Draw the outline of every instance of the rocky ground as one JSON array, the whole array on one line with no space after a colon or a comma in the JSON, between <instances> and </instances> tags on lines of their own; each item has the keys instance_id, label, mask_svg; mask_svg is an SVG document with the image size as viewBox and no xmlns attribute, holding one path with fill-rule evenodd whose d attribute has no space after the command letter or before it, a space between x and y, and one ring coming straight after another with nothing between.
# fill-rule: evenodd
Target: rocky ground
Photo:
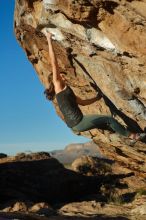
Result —
<instances>
[{"instance_id":1,"label":"rocky ground","mask_svg":"<svg viewBox=\"0 0 146 220\"><path fill-rule=\"evenodd\" d=\"M128 182L132 181L132 176L123 174L114 174L113 172L112 161L95 157L83 156L77 159L71 164L69 169L67 169L55 159L53 158L47 153L41 152L43 153L21 154L11 157L1 156L0 163L0 173L1 177L0 188L0 220L8 219L47 220L70 220L75 219L79 220L86 219L113 219L117 220L136 219L146 219L146 190L138 185L136 190L128 187Z\"/></svg>"}]
</instances>

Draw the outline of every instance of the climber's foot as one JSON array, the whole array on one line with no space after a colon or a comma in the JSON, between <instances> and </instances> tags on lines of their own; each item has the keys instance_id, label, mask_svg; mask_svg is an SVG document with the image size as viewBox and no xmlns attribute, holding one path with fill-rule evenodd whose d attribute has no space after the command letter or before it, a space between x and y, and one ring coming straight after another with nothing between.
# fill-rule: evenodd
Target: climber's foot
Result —
<instances>
[{"instance_id":1,"label":"climber's foot","mask_svg":"<svg viewBox=\"0 0 146 220\"><path fill-rule=\"evenodd\" d=\"M146 133L132 133L131 135L130 133L129 139L130 137L131 141L133 144L137 142L137 141L141 141L146 137Z\"/></svg>"}]
</instances>

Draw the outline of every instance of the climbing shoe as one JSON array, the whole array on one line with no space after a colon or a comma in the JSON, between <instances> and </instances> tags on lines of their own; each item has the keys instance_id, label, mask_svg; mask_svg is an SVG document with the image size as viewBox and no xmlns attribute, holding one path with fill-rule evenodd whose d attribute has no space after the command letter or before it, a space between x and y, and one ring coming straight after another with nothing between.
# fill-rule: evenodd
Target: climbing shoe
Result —
<instances>
[{"instance_id":1,"label":"climbing shoe","mask_svg":"<svg viewBox=\"0 0 146 220\"><path fill-rule=\"evenodd\" d=\"M131 141L130 139L131 144L135 144L136 142L144 140L146 137L146 133L135 133L135 135L134 133L132 137L130 137Z\"/></svg>"}]
</instances>

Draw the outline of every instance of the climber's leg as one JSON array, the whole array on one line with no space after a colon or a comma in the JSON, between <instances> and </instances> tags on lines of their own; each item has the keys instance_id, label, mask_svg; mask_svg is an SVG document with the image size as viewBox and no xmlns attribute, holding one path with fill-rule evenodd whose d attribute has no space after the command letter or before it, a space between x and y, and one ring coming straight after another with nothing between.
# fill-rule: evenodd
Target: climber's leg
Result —
<instances>
[{"instance_id":1,"label":"climber's leg","mask_svg":"<svg viewBox=\"0 0 146 220\"><path fill-rule=\"evenodd\" d=\"M120 135L127 136L127 138L130 134L130 132L115 119L113 117L104 115L86 115L88 116L83 116L83 118L79 124L72 128L75 131L81 132L82 131L86 131L95 128L102 129L107 128L107 127L112 129L115 132L119 133Z\"/></svg>"},{"instance_id":2,"label":"climber's leg","mask_svg":"<svg viewBox=\"0 0 146 220\"><path fill-rule=\"evenodd\" d=\"M115 119L113 117L109 116L105 116L104 119L107 123L110 128L115 132L123 136L129 137L128 136L132 133L129 131Z\"/></svg>"}]
</instances>

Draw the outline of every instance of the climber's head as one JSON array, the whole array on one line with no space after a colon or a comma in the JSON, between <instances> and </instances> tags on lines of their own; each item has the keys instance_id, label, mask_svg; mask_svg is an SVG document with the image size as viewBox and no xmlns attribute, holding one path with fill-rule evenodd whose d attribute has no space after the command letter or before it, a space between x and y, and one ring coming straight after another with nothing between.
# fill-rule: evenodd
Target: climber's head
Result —
<instances>
[{"instance_id":1,"label":"climber's head","mask_svg":"<svg viewBox=\"0 0 146 220\"><path fill-rule=\"evenodd\" d=\"M55 91L53 82L51 81L49 84L49 85L45 91L44 90L44 94L45 94L47 99L51 101L55 98Z\"/></svg>"}]
</instances>

